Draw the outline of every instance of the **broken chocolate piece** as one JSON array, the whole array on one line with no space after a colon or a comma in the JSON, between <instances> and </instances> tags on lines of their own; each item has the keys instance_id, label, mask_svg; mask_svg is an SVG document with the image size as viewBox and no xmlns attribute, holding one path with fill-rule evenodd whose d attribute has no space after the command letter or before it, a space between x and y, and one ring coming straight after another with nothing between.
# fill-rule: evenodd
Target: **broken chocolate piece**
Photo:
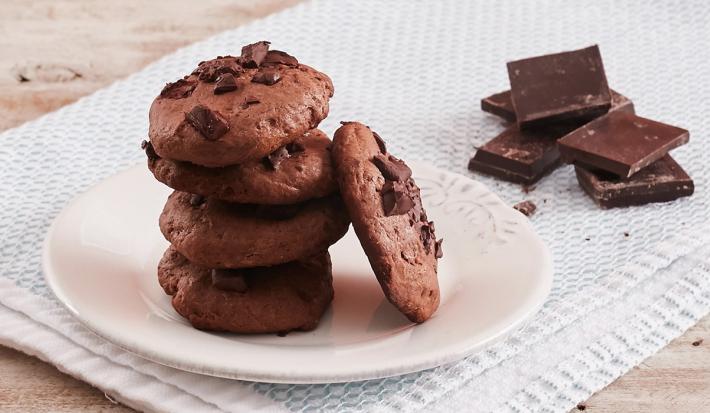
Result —
<instances>
[{"instance_id":1,"label":"broken chocolate piece","mask_svg":"<svg viewBox=\"0 0 710 413\"><path fill-rule=\"evenodd\" d=\"M411 169L401 160L391 155L379 154L371 160L380 171L386 180L397 181L405 181L411 177Z\"/></svg>"},{"instance_id":2,"label":"broken chocolate piece","mask_svg":"<svg viewBox=\"0 0 710 413\"><path fill-rule=\"evenodd\" d=\"M160 93L160 97L168 99L180 99L185 98L190 96L194 90L198 82L193 81L189 81L184 79L180 79L175 82L169 83L162 89Z\"/></svg>"},{"instance_id":3,"label":"broken chocolate piece","mask_svg":"<svg viewBox=\"0 0 710 413\"><path fill-rule=\"evenodd\" d=\"M678 198L692 195L694 191L694 183L684 170L675 162L669 154L628 178L622 178L600 171L591 171L579 166L574 166L578 182L589 196L602 208L624 207L651 203L672 201Z\"/></svg>"},{"instance_id":4,"label":"broken chocolate piece","mask_svg":"<svg viewBox=\"0 0 710 413\"><path fill-rule=\"evenodd\" d=\"M155 151L153 146L151 142L149 141L143 140L141 143L141 147L145 152L149 162L152 162L160 158Z\"/></svg>"},{"instance_id":5,"label":"broken chocolate piece","mask_svg":"<svg viewBox=\"0 0 710 413\"><path fill-rule=\"evenodd\" d=\"M211 272L212 285L216 288L220 290L241 293L248 291L248 286L243 271L227 269L213 269Z\"/></svg>"},{"instance_id":6,"label":"broken chocolate piece","mask_svg":"<svg viewBox=\"0 0 710 413\"><path fill-rule=\"evenodd\" d=\"M381 152L381 153L386 154L387 152L386 145L384 141L380 136L380 135L373 131L372 132L372 133Z\"/></svg>"},{"instance_id":7,"label":"broken chocolate piece","mask_svg":"<svg viewBox=\"0 0 710 413\"><path fill-rule=\"evenodd\" d=\"M592 169L600 169L617 175L621 177L629 177L662 157L670 150L688 142L689 134L687 130L640 117L629 113L616 111L599 118L573 131L558 141L560 151L565 161Z\"/></svg>"},{"instance_id":8,"label":"broken chocolate piece","mask_svg":"<svg viewBox=\"0 0 710 413\"><path fill-rule=\"evenodd\" d=\"M243 67L250 68L256 68L260 66L265 58L268 52L270 42L266 41L261 41L242 47L240 59L240 62Z\"/></svg>"},{"instance_id":9,"label":"broken chocolate piece","mask_svg":"<svg viewBox=\"0 0 710 413\"><path fill-rule=\"evenodd\" d=\"M611 96L607 82L601 57L598 47L596 45L584 49L535 57L509 62L507 66L511 87L511 96L516 115L517 121L521 128L544 125L567 119L589 120L607 112L611 104Z\"/></svg>"},{"instance_id":10,"label":"broken chocolate piece","mask_svg":"<svg viewBox=\"0 0 710 413\"><path fill-rule=\"evenodd\" d=\"M199 80L210 83L215 82L220 75L228 73L237 76L242 72L242 68L239 65L236 58L231 56L220 56L215 59L201 62L198 66L192 73L193 75L197 75Z\"/></svg>"},{"instance_id":11,"label":"broken chocolate piece","mask_svg":"<svg viewBox=\"0 0 710 413\"><path fill-rule=\"evenodd\" d=\"M385 216L400 215L406 214L408 212L416 205L406 184L402 182L387 180L384 184L381 191L383 205L383 209Z\"/></svg>"},{"instance_id":12,"label":"broken chocolate piece","mask_svg":"<svg viewBox=\"0 0 710 413\"><path fill-rule=\"evenodd\" d=\"M481 109L486 112L496 115L510 122L516 122L516 117L515 112L511 98L510 90L498 93L497 93L481 99Z\"/></svg>"},{"instance_id":13,"label":"broken chocolate piece","mask_svg":"<svg viewBox=\"0 0 710 413\"><path fill-rule=\"evenodd\" d=\"M206 198L202 195L196 194L192 194L190 198L189 202L191 206L196 207L201 205L205 202Z\"/></svg>"},{"instance_id":14,"label":"broken chocolate piece","mask_svg":"<svg viewBox=\"0 0 710 413\"><path fill-rule=\"evenodd\" d=\"M508 121L513 122L517 121L511 98L510 90L502 92L497 93L482 99L481 100L481 109L486 112L496 115ZM625 96L611 89L611 106L609 111L623 111L631 113L635 113L633 102Z\"/></svg>"},{"instance_id":15,"label":"broken chocolate piece","mask_svg":"<svg viewBox=\"0 0 710 413\"><path fill-rule=\"evenodd\" d=\"M186 114L186 120L191 125L207 139L210 140L216 140L229 131L229 126L217 113L202 105L196 105L191 111Z\"/></svg>"},{"instance_id":16,"label":"broken chocolate piece","mask_svg":"<svg viewBox=\"0 0 710 413\"><path fill-rule=\"evenodd\" d=\"M533 131L521 130L516 125L512 125L490 141L478 149L468 166L470 170L485 173L509 181L529 185L536 182L561 164L560 156L557 144L557 139L563 136L575 127L569 126L549 127Z\"/></svg>"},{"instance_id":17,"label":"broken chocolate piece","mask_svg":"<svg viewBox=\"0 0 710 413\"><path fill-rule=\"evenodd\" d=\"M435 256L438 260L439 259L443 257L443 250L442 245L443 247L443 238L436 241L435 246Z\"/></svg>"},{"instance_id":18,"label":"broken chocolate piece","mask_svg":"<svg viewBox=\"0 0 710 413\"><path fill-rule=\"evenodd\" d=\"M247 96L241 105L241 108L244 109L252 105L260 103L259 99L253 96Z\"/></svg>"},{"instance_id":19,"label":"broken chocolate piece","mask_svg":"<svg viewBox=\"0 0 710 413\"><path fill-rule=\"evenodd\" d=\"M258 83L268 85L272 85L278 82L281 78L279 73L276 69L266 68L268 69L263 69L259 71L253 76L252 81L254 83Z\"/></svg>"},{"instance_id":20,"label":"broken chocolate piece","mask_svg":"<svg viewBox=\"0 0 710 413\"><path fill-rule=\"evenodd\" d=\"M218 95L230 92L236 90L237 86L236 81L233 74L229 73L224 73L219 76L216 81L214 88L214 94Z\"/></svg>"},{"instance_id":21,"label":"broken chocolate piece","mask_svg":"<svg viewBox=\"0 0 710 413\"><path fill-rule=\"evenodd\" d=\"M528 200L517 203L512 207L526 216L528 217L532 216L535 212L537 208L535 204L531 201Z\"/></svg>"},{"instance_id":22,"label":"broken chocolate piece","mask_svg":"<svg viewBox=\"0 0 710 413\"><path fill-rule=\"evenodd\" d=\"M270 50L266 55L261 64L263 65L274 64L279 64L289 66L298 66L298 62L296 58L292 56L285 52L277 50Z\"/></svg>"}]
</instances>

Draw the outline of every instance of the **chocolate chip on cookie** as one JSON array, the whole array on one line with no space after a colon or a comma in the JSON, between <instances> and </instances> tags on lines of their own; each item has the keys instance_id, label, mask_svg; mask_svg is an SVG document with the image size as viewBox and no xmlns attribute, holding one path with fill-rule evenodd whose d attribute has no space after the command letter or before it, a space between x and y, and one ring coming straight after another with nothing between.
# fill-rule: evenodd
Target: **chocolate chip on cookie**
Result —
<instances>
[{"instance_id":1,"label":"chocolate chip on cookie","mask_svg":"<svg viewBox=\"0 0 710 413\"><path fill-rule=\"evenodd\" d=\"M169 99L180 99L188 97L191 95L198 83L194 81L189 81L184 79L180 79L175 82L169 83L161 90L160 95L161 97Z\"/></svg>"},{"instance_id":2,"label":"chocolate chip on cookie","mask_svg":"<svg viewBox=\"0 0 710 413\"><path fill-rule=\"evenodd\" d=\"M174 248L170 246L158 265L158 279L165 292L172 297L172 307L198 329L239 333L268 333L287 332L297 330L306 331L314 329L333 298L332 276L330 258L327 252L320 252L310 257L270 267L262 267L239 270L211 270L190 262Z\"/></svg>"},{"instance_id":3,"label":"chocolate chip on cookie","mask_svg":"<svg viewBox=\"0 0 710 413\"><path fill-rule=\"evenodd\" d=\"M356 122L347 122L336 131L332 148L332 153L341 195L350 215L355 231L388 300L413 322L422 322L430 318L439 305L439 290L437 278L437 258L442 256L441 241L436 241L434 223L428 220L421 203L420 191L412 177L410 168L402 161L387 153L382 139L364 125Z\"/></svg>"},{"instance_id":4,"label":"chocolate chip on cookie","mask_svg":"<svg viewBox=\"0 0 710 413\"><path fill-rule=\"evenodd\" d=\"M199 105L194 107L191 111L186 114L186 120L205 138L209 140L216 140L229 131L229 126L219 115L203 105Z\"/></svg>"},{"instance_id":5,"label":"chocolate chip on cookie","mask_svg":"<svg viewBox=\"0 0 710 413\"><path fill-rule=\"evenodd\" d=\"M266 85L273 85L277 83L280 79L280 75L278 71L270 68L267 68L259 70L252 79L252 83L258 83Z\"/></svg>"},{"instance_id":6,"label":"chocolate chip on cookie","mask_svg":"<svg viewBox=\"0 0 710 413\"><path fill-rule=\"evenodd\" d=\"M141 143L141 149L145 151L149 163L149 167L153 165L154 165L155 161L159 159L161 159L160 158L155 151L150 141L143 140Z\"/></svg>"},{"instance_id":7,"label":"chocolate chip on cookie","mask_svg":"<svg viewBox=\"0 0 710 413\"><path fill-rule=\"evenodd\" d=\"M276 50L272 50L267 53L262 63L262 65L280 64L290 66L298 66L298 60L294 57L282 51Z\"/></svg>"},{"instance_id":8,"label":"chocolate chip on cookie","mask_svg":"<svg viewBox=\"0 0 710 413\"><path fill-rule=\"evenodd\" d=\"M227 93L233 91L237 89L236 81L233 74L229 73L224 73L217 78L215 86L213 90L216 95Z\"/></svg>"},{"instance_id":9,"label":"chocolate chip on cookie","mask_svg":"<svg viewBox=\"0 0 710 413\"><path fill-rule=\"evenodd\" d=\"M261 41L256 43L244 46L241 51L240 62L244 68L255 68L259 67L267 55L270 43L271 42L265 41Z\"/></svg>"}]
</instances>

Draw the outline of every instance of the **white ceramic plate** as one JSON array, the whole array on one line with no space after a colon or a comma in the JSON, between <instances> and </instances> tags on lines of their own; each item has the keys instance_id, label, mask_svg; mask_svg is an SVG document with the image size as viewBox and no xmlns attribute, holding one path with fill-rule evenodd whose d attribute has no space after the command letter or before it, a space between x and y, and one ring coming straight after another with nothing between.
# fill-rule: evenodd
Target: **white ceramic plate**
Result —
<instances>
[{"instance_id":1,"label":"white ceramic plate","mask_svg":"<svg viewBox=\"0 0 710 413\"><path fill-rule=\"evenodd\" d=\"M46 279L59 300L89 329L130 352L162 364L197 373L256 381L295 383L341 382L385 377L421 370L460 359L505 336L539 309L550 290L552 278L551 255L525 217L500 200L483 185L466 177L414 162L413 173L421 189L428 215L436 222L437 235L444 238L444 257L439 264L441 304L436 314L422 325L412 325L386 301L352 230L332 248L335 300L315 331L289 333L285 338L274 335L252 335L217 334L195 330L175 312L157 281L156 266L167 245L158 228L158 217L170 190L155 180L143 164L107 179L73 201L54 221L45 241L43 262Z\"/></svg>"}]
</instances>

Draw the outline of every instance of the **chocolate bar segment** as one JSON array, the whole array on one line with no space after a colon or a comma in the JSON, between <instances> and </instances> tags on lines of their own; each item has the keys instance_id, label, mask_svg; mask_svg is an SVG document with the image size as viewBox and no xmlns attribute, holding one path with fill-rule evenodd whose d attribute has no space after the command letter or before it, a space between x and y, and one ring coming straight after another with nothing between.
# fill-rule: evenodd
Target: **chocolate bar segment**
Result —
<instances>
[{"instance_id":1,"label":"chocolate bar segment","mask_svg":"<svg viewBox=\"0 0 710 413\"><path fill-rule=\"evenodd\" d=\"M481 99L481 109L484 111L500 117L508 121L513 122L517 121L512 101L510 89L506 91L494 94L485 98ZM611 106L610 111L618 110L631 113L635 113L634 104L629 98L611 89Z\"/></svg>"},{"instance_id":2,"label":"chocolate bar segment","mask_svg":"<svg viewBox=\"0 0 710 413\"><path fill-rule=\"evenodd\" d=\"M611 96L598 47L596 45L584 49L541 56L510 62L507 65L511 88L511 96L517 120L521 128L527 128L533 126L547 125L568 119L589 120L607 112L611 105Z\"/></svg>"},{"instance_id":3,"label":"chocolate bar segment","mask_svg":"<svg viewBox=\"0 0 710 413\"><path fill-rule=\"evenodd\" d=\"M645 168L630 178L620 178L602 171L591 171L579 166L575 167L577 180L588 195L602 208L624 207L651 203L672 201L678 198L692 195L694 191L694 183L684 170L674 161L670 155L665 155L664 157Z\"/></svg>"},{"instance_id":4,"label":"chocolate bar segment","mask_svg":"<svg viewBox=\"0 0 710 413\"><path fill-rule=\"evenodd\" d=\"M558 143L563 159L568 163L574 163L592 169L600 169L617 175L621 177L629 177L662 157L670 150L688 142L689 134L687 130L640 117L630 113L615 111L586 124L560 139Z\"/></svg>"},{"instance_id":5,"label":"chocolate bar segment","mask_svg":"<svg viewBox=\"0 0 710 413\"><path fill-rule=\"evenodd\" d=\"M485 173L514 183L532 184L560 165L560 156L557 146L557 139L570 131L572 127L565 126L544 128L544 130L528 131L518 129L517 125L513 125L478 149L468 166L470 170Z\"/></svg>"}]
</instances>

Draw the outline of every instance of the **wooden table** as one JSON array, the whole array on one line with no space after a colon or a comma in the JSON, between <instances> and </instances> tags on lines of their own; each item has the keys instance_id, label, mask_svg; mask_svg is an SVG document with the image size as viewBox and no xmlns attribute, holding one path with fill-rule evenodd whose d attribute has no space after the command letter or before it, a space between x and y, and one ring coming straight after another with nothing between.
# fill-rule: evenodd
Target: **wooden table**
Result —
<instances>
[{"instance_id":1,"label":"wooden table","mask_svg":"<svg viewBox=\"0 0 710 413\"><path fill-rule=\"evenodd\" d=\"M117 3L97 0L36 0L32 2L3 2L0 21L0 131L12 127L69 103L139 69L148 63L179 47L289 6L299 0L251 1L247 0L153 1L125 0ZM710 411L710 316L706 318L684 335L578 407L589 412L691 412ZM0 412L31 411L85 411L131 411L111 401L100 391L58 371L52 366L13 350L0 347Z\"/></svg>"}]
</instances>

